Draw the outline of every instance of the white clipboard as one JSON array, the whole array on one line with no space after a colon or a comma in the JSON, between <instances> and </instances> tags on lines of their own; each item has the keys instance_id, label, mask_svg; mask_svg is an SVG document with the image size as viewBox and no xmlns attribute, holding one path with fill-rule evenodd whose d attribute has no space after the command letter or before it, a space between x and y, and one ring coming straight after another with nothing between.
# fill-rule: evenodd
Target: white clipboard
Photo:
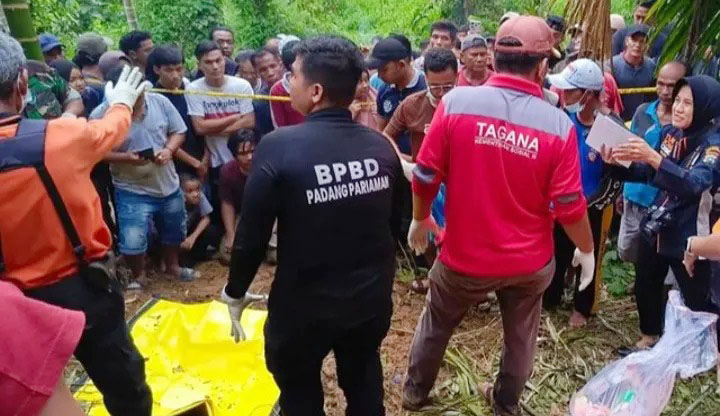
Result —
<instances>
[{"instance_id":1,"label":"white clipboard","mask_svg":"<svg viewBox=\"0 0 720 416\"><path fill-rule=\"evenodd\" d=\"M630 131L607 116L602 114L598 114L595 120L586 140L586 144L595 150L600 153L603 145L607 149L611 149L621 144L628 143L630 138L638 138L638 136ZM630 161L618 161L623 167L629 167L631 163Z\"/></svg>"}]
</instances>

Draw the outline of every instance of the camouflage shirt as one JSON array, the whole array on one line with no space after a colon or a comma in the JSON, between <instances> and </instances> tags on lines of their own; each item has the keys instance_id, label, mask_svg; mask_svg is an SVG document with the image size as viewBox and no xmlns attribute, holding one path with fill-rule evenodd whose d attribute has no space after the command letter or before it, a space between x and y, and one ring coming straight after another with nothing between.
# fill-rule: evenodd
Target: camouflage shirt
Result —
<instances>
[{"instance_id":1,"label":"camouflage shirt","mask_svg":"<svg viewBox=\"0 0 720 416\"><path fill-rule=\"evenodd\" d=\"M29 91L25 111L25 117L32 119L52 119L60 117L63 113L64 105L76 99L81 99L79 93L71 88L64 79L59 76L53 69L43 63L36 61L28 61L28 71L29 75L28 84Z\"/></svg>"}]
</instances>

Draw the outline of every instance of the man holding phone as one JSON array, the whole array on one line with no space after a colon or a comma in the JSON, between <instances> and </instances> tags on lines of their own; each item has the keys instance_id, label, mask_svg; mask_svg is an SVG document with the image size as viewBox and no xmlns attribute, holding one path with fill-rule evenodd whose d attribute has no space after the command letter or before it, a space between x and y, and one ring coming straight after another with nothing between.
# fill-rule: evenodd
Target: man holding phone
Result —
<instances>
[{"instance_id":1,"label":"man holding phone","mask_svg":"<svg viewBox=\"0 0 720 416\"><path fill-rule=\"evenodd\" d=\"M125 258L133 274L133 281L128 285L128 289L140 289L145 275L145 255L148 245L149 224L153 224L159 232L163 258L166 273L181 280L190 280L197 276L193 270L180 268L178 260L180 245L185 238L186 218L184 201L173 159L173 155L184 141L187 128L181 116L169 100L160 94L145 93L136 103L131 127L127 139L104 159L109 162L115 191L119 236L118 250ZM101 118L107 109L107 104L102 104L91 114L90 118ZM119 68L110 72L107 78L111 81L121 73Z\"/></svg>"}]
</instances>

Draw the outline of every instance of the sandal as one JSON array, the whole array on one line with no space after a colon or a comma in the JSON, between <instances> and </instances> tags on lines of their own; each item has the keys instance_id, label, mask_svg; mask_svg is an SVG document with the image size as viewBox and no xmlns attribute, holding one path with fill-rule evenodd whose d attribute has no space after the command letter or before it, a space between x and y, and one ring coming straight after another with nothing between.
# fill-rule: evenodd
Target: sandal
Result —
<instances>
[{"instance_id":1,"label":"sandal","mask_svg":"<svg viewBox=\"0 0 720 416\"><path fill-rule=\"evenodd\" d=\"M427 293L429 288L429 284L428 279L414 279L411 285L411 290L416 293L423 295Z\"/></svg>"}]
</instances>

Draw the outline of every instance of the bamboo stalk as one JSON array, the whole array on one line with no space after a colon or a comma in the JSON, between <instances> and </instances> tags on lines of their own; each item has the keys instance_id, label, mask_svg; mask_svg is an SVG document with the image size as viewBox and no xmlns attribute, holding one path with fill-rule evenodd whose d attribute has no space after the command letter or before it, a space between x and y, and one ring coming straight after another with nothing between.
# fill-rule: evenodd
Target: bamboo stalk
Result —
<instances>
[{"instance_id":1,"label":"bamboo stalk","mask_svg":"<svg viewBox=\"0 0 720 416\"><path fill-rule=\"evenodd\" d=\"M43 55L38 42L36 33L33 24L27 0L2 0L2 9L5 15L9 27L10 33L21 45L27 59L43 60Z\"/></svg>"}]
</instances>

